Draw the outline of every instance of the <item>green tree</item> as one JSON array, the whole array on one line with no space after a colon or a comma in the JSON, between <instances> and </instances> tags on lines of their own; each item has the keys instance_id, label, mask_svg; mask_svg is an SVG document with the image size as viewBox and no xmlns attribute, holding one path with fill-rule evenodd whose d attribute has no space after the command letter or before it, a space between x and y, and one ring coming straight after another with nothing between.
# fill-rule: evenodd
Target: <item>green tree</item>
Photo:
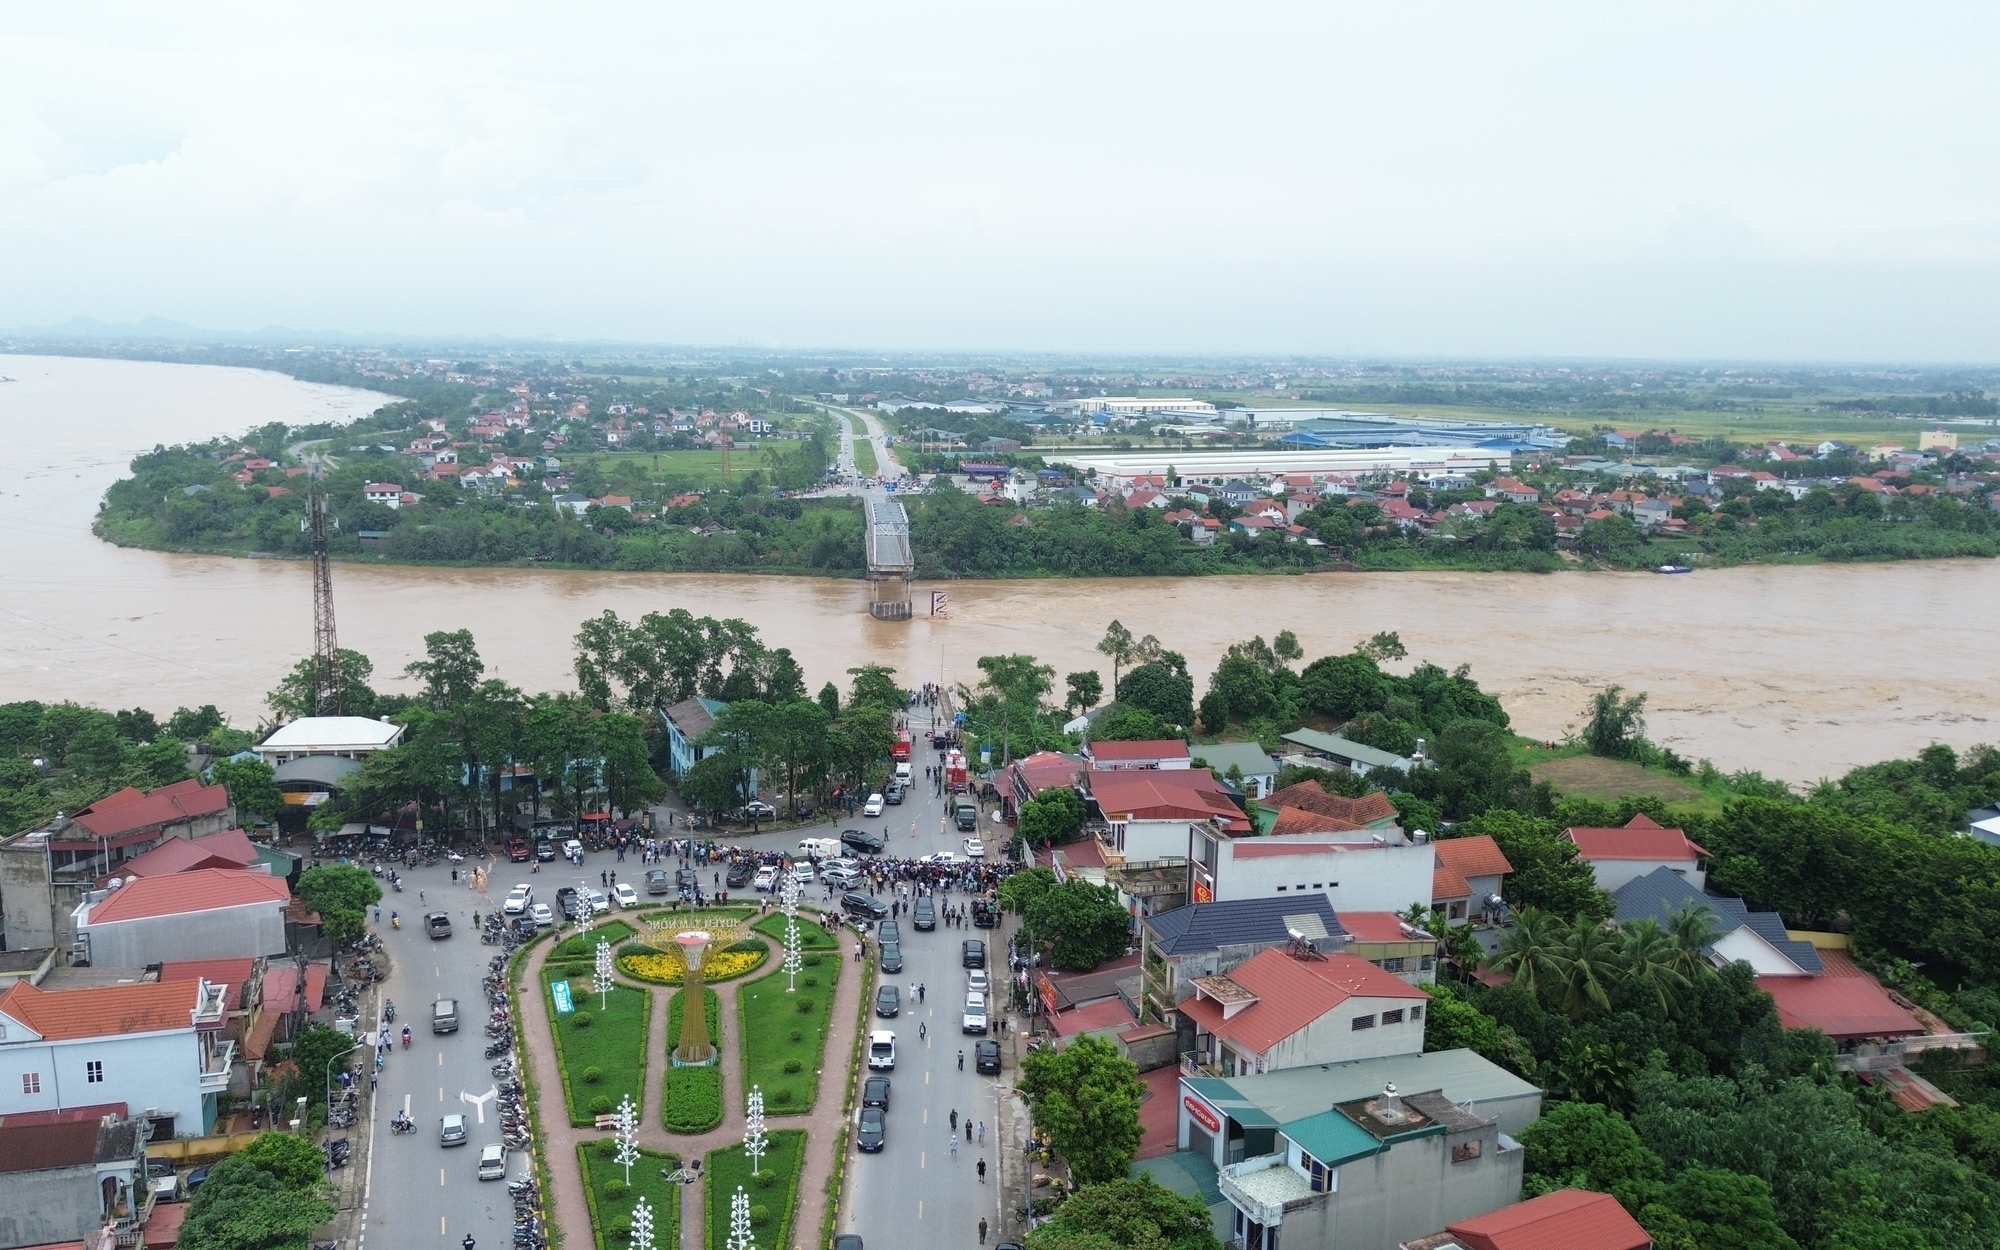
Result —
<instances>
[{"instance_id":1,"label":"green tree","mask_svg":"<svg viewBox=\"0 0 2000 1250\"><path fill-rule=\"evenodd\" d=\"M452 710L473 695L486 668L470 631L463 629L455 631L435 631L424 636L425 658L411 662L405 669L405 676L422 683L422 700L433 709Z\"/></svg>"},{"instance_id":2,"label":"green tree","mask_svg":"<svg viewBox=\"0 0 2000 1250\"><path fill-rule=\"evenodd\" d=\"M1097 650L1111 660L1113 667L1112 689L1119 690L1119 670L1134 657L1134 639L1129 629L1115 618L1107 628L1106 633L1097 645Z\"/></svg>"},{"instance_id":3,"label":"green tree","mask_svg":"<svg viewBox=\"0 0 2000 1250\"><path fill-rule=\"evenodd\" d=\"M349 715L371 717L379 714L379 697L369 684L373 669L372 663L363 653L342 647L335 654L339 672L343 711ZM267 705L281 721L313 716L315 709L315 669L313 657L307 657L298 661L287 675L266 696Z\"/></svg>"},{"instance_id":4,"label":"green tree","mask_svg":"<svg viewBox=\"0 0 2000 1250\"><path fill-rule=\"evenodd\" d=\"M226 787L232 804L237 808L240 817L247 812L268 817L274 817L285 809L284 800L275 782L273 766L260 759L231 760L223 759L213 764L209 772L209 783Z\"/></svg>"},{"instance_id":5,"label":"green tree","mask_svg":"<svg viewBox=\"0 0 2000 1250\"><path fill-rule=\"evenodd\" d=\"M1067 674L1066 680L1067 691L1065 709L1073 707L1081 714L1097 704L1103 693L1103 684L1101 676L1096 670L1083 670Z\"/></svg>"},{"instance_id":6,"label":"green tree","mask_svg":"<svg viewBox=\"0 0 2000 1250\"><path fill-rule=\"evenodd\" d=\"M225 719L214 704L205 704L199 709L193 710L183 707L177 708L167 723L166 732L171 736L186 741L200 741L216 731L225 727Z\"/></svg>"},{"instance_id":7,"label":"green tree","mask_svg":"<svg viewBox=\"0 0 2000 1250\"><path fill-rule=\"evenodd\" d=\"M382 896L381 888L368 870L355 865L333 864L310 868L301 874L296 892L305 905L321 916L324 932L337 942L359 935L364 928L367 908L379 902Z\"/></svg>"},{"instance_id":8,"label":"green tree","mask_svg":"<svg viewBox=\"0 0 2000 1250\"><path fill-rule=\"evenodd\" d=\"M1090 740L1103 742L1120 741L1151 740L1179 736L1175 730L1150 711L1121 704L1113 704L1099 715L1089 727Z\"/></svg>"},{"instance_id":9,"label":"green tree","mask_svg":"<svg viewBox=\"0 0 2000 1250\"><path fill-rule=\"evenodd\" d=\"M867 665L847 670L851 678L850 699L851 704L872 705L891 710L902 708L908 701L908 694L894 682L895 668L878 665Z\"/></svg>"},{"instance_id":10,"label":"green tree","mask_svg":"<svg viewBox=\"0 0 2000 1250\"><path fill-rule=\"evenodd\" d=\"M823 685L817 696L817 701L824 711L830 721L838 717L841 711L839 690L835 684L830 681Z\"/></svg>"},{"instance_id":11,"label":"green tree","mask_svg":"<svg viewBox=\"0 0 2000 1250\"><path fill-rule=\"evenodd\" d=\"M1122 954L1131 941L1131 922L1114 889L1074 877L1042 893L1027 906L1024 926L1033 942L1049 947L1051 964L1062 970L1087 971L1106 959Z\"/></svg>"},{"instance_id":12,"label":"green tree","mask_svg":"<svg viewBox=\"0 0 2000 1250\"><path fill-rule=\"evenodd\" d=\"M298 1187L240 1154L214 1164L205 1183L190 1202L178 1244L192 1250L294 1250L305 1246L312 1229L332 1217L333 1209L317 1185L310 1188Z\"/></svg>"},{"instance_id":13,"label":"green tree","mask_svg":"<svg viewBox=\"0 0 2000 1250\"><path fill-rule=\"evenodd\" d=\"M1382 710L1388 697L1389 684L1374 658L1357 650L1343 655L1329 656L1313 661L1300 674L1300 692L1307 708L1320 715L1344 721L1367 712Z\"/></svg>"},{"instance_id":14,"label":"green tree","mask_svg":"<svg viewBox=\"0 0 2000 1250\"><path fill-rule=\"evenodd\" d=\"M636 716L624 713L610 713L598 717L592 726L595 745L602 763L602 779L607 803L615 813L628 813L641 810L665 797L665 785L652 766L642 723Z\"/></svg>"},{"instance_id":15,"label":"green tree","mask_svg":"<svg viewBox=\"0 0 2000 1250\"><path fill-rule=\"evenodd\" d=\"M1487 834L1493 837L1512 869L1503 886L1503 896L1515 909L1535 908L1561 916L1585 915L1595 919L1608 918L1612 909L1609 898L1597 888L1591 865L1580 859L1575 845L1562 835L1562 829L1556 822L1525 815L1518 811L1498 808L1485 810L1457 827L1453 834Z\"/></svg>"},{"instance_id":16,"label":"green tree","mask_svg":"<svg viewBox=\"0 0 2000 1250\"><path fill-rule=\"evenodd\" d=\"M1664 1166L1660 1157L1645 1145L1630 1122L1613 1110L1590 1102L1558 1102L1544 1109L1542 1117L1522 1130L1520 1139L1525 1150L1524 1190L1531 1197L1571 1187L1612 1194L1632 1213L1661 1195Z\"/></svg>"},{"instance_id":17,"label":"green tree","mask_svg":"<svg viewBox=\"0 0 2000 1250\"><path fill-rule=\"evenodd\" d=\"M142 789L151 789L185 779L189 774L189 760L185 744L174 738L162 736L128 750L125 762L125 773L128 783Z\"/></svg>"},{"instance_id":18,"label":"green tree","mask_svg":"<svg viewBox=\"0 0 2000 1250\"><path fill-rule=\"evenodd\" d=\"M1194 722L1193 682L1180 656L1169 653L1160 659L1138 665L1114 685L1115 697L1120 704L1150 712L1169 725L1186 727Z\"/></svg>"},{"instance_id":19,"label":"green tree","mask_svg":"<svg viewBox=\"0 0 2000 1250\"><path fill-rule=\"evenodd\" d=\"M1611 759L1629 759L1634 757L1644 739L1645 725L1643 711L1648 696L1643 693L1625 697L1621 686L1610 685L1593 697L1583 739L1592 754Z\"/></svg>"},{"instance_id":20,"label":"green tree","mask_svg":"<svg viewBox=\"0 0 2000 1250\"><path fill-rule=\"evenodd\" d=\"M1798 1243L1781 1228L1769 1184L1760 1177L1719 1168L1691 1167L1675 1176L1662 1205L1685 1222L1700 1250L1797 1250ZM1907 1246L1912 1249L1933 1242L1897 1239L1893 1242L1873 1243L1881 1247Z\"/></svg>"},{"instance_id":21,"label":"green tree","mask_svg":"<svg viewBox=\"0 0 2000 1250\"><path fill-rule=\"evenodd\" d=\"M1023 915L1032 904L1058 883L1054 873L1050 868L1037 866L1011 875L1002 880L999 890L999 897L1002 907L1018 915Z\"/></svg>"},{"instance_id":22,"label":"green tree","mask_svg":"<svg viewBox=\"0 0 2000 1250\"><path fill-rule=\"evenodd\" d=\"M1512 929L1505 934L1492 961L1493 969L1511 978L1512 984L1536 999L1545 1001L1561 996L1567 975L1564 959L1564 946L1568 937L1568 926L1558 917L1531 907L1520 910Z\"/></svg>"},{"instance_id":23,"label":"green tree","mask_svg":"<svg viewBox=\"0 0 2000 1250\"><path fill-rule=\"evenodd\" d=\"M1374 661L1400 660L1406 658L1408 651L1396 631L1385 631L1377 633L1357 646L1356 651Z\"/></svg>"},{"instance_id":24,"label":"green tree","mask_svg":"<svg viewBox=\"0 0 2000 1250\"><path fill-rule=\"evenodd\" d=\"M1140 1142L1139 1106L1145 1092L1135 1063L1121 1055L1113 1043L1087 1034L1066 1048L1031 1051L1022 1060L1018 1088L1030 1106L1035 1125L1047 1133L1080 1185L1100 1184L1125 1179Z\"/></svg>"},{"instance_id":25,"label":"green tree","mask_svg":"<svg viewBox=\"0 0 2000 1250\"><path fill-rule=\"evenodd\" d=\"M1029 1234L1027 1250L1219 1250L1207 1208L1200 1201L1174 1193L1144 1174L1134 1178L1084 1186L1058 1206L1052 1218Z\"/></svg>"},{"instance_id":26,"label":"green tree","mask_svg":"<svg viewBox=\"0 0 2000 1250\"><path fill-rule=\"evenodd\" d=\"M1022 806L1017 823L1018 834L1032 847L1072 841L1081 833L1087 813L1082 799L1075 791L1066 787L1052 787Z\"/></svg>"},{"instance_id":27,"label":"green tree","mask_svg":"<svg viewBox=\"0 0 2000 1250\"><path fill-rule=\"evenodd\" d=\"M326 1097L329 1068L345 1052L355 1049L356 1038L328 1026L312 1023L301 1030L293 1044L293 1059L299 1073L299 1092L309 1097L314 1104L323 1103Z\"/></svg>"},{"instance_id":28,"label":"green tree","mask_svg":"<svg viewBox=\"0 0 2000 1250\"><path fill-rule=\"evenodd\" d=\"M325 1158L319 1147L309 1139L286 1132L272 1130L261 1133L238 1153L237 1157L253 1164L297 1190L310 1190L317 1188L325 1179Z\"/></svg>"}]
</instances>

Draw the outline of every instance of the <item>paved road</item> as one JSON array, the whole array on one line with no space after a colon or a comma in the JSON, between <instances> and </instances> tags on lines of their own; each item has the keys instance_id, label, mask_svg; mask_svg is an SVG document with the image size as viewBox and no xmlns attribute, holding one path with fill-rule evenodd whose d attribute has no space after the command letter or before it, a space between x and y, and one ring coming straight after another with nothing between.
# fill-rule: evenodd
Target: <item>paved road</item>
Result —
<instances>
[{"instance_id":1,"label":"paved road","mask_svg":"<svg viewBox=\"0 0 2000 1250\"><path fill-rule=\"evenodd\" d=\"M597 883L597 872L614 864L611 854L588 856L586 871L559 861L530 876L528 864L512 865L501 859L492 864L487 896L475 893L464 883L453 886L449 865L403 871L405 892L385 894L380 932L392 956L392 973L382 988L397 1007L396 1042L380 1078L372 1133L367 1242L381 1246L457 1248L470 1231L481 1247L509 1250L513 1209L504 1184L479 1181L475 1175L480 1146L501 1140L493 1101L477 1102L496 1085L483 1052L487 1043L481 983L489 959L501 948L481 944L472 924L473 913L490 914L516 881L528 881L553 907L555 890L563 884ZM461 1028L456 1034L433 1036L429 1027L431 1003L447 996L460 1000ZM444 1149L438 1141L439 1118L454 1112L469 1116L468 1144ZM424 935L421 914L439 909L450 913L455 927L452 938L433 941ZM419 1125L418 1133L396 1136L388 1130L391 1116L405 1106ZM510 1161L509 1180L530 1174L525 1159L516 1154ZM400 1028L407 1021L414 1039L409 1051L400 1046ZM391 909L402 913L404 925L399 931L386 924Z\"/></svg>"},{"instance_id":2,"label":"paved road","mask_svg":"<svg viewBox=\"0 0 2000 1250\"><path fill-rule=\"evenodd\" d=\"M599 872L618 871L637 886L644 870L635 858L620 865L610 853L595 853L580 870L560 861L531 874L529 865L493 861L485 895L452 883L449 865L405 870L405 892L385 894L381 933L394 961L383 992L398 1005L397 1040L380 1079L371 1142L366 1245L453 1250L469 1230L482 1247L505 1250L511 1245L511 1203L502 1184L475 1179L479 1145L500 1139L491 1104L475 1101L494 1087L485 1048L481 977L497 949L478 942L471 916L489 914L515 883L525 881L551 906L562 884L600 885ZM989 942L989 972L1004 965L1003 930L916 930L902 918L905 971L884 979L911 994L922 981L928 1000L887 1024L899 1033L899 1055L885 1152L851 1158L850 1191L838 1227L864 1234L870 1250L977 1244L976 1225L982 1215L998 1228L998 1100L1006 1096L996 1080L972 1072L972 1041L958 1032L965 979L959 943L974 935ZM804 836L836 836L840 827L880 827L889 837L888 854L903 858L947 850L962 853L963 835L947 826L943 801L922 780L923 767L940 759L929 751L917 721L917 784L908 801L875 820L856 815L818 827L752 836L723 833L717 840L754 849L791 851ZM965 1143L961 1126L956 1162L947 1148L946 1125L953 1109L987 1125L986 1149ZM439 1037L428 1032L430 1004L441 996L460 999L462 1023L458 1034ZM447 1113L466 1113L472 1120L468 1145L446 1149L438 1144L438 1120ZM453 938L433 942L422 933L422 913L447 910L456 926ZM407 1106L420 1128L414 1135L393 1136L387 1124L396 1109ZM989 1165L987 1185L978 1184L975 1162L984 1153ZM528 1174L526 1161L515 1155L509 1179ZM401 1049L400 1027L412 1026L413 1047ZM404 915L400 931L386 924L391 909ZM919 1021L931 1032L927 1045L916 1037ZM966 1070L957 1071L957 1050L966 1050Z\"/></svg>"}]
</instances>

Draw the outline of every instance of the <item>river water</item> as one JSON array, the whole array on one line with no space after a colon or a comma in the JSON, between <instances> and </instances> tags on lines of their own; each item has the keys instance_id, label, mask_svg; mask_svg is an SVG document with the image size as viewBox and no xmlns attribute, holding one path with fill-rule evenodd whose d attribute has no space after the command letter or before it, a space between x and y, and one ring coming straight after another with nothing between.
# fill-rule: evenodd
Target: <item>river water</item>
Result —
<instances>
[{"instance_id":1,"label":"river water","mask_svg":"<svg viewBox=\"0 0 2000 1250\"><path fill-rule=\"evenodd\" d=\"M1682 577L1600 573L1537 575L1430 573L1288 577L948 583L948 616L892 625L868 617L865 584L831 579L336 565L339 639L374 659L378 685L390 687L430 630L471 628L493 672L530 690L571 686L571 640L581 620L610 608L628 617L673 607L752 621L770 644L791 647L815 686L864 661L894 664L907 681L976 679L975 657L996 652L1030 652L1063 672L1104 663L1093 647L1111 618L1187 654L1200 683L1230 641L1294 629L1310 657L1382 630L1398 630L1415 658L1469 667L1530 735L1557 737L1577 725L1591 692L1609 682L1648 693L1651 735L1688 755L1804 781L1943 741L1961 747L1995 738L2000 562L1719 569ZM0 355L0 489L0 701L33 698L155 710L214 702L241 725L266 715L262 696L312 644L309 570L303 563L171 555L116 549L88 530L102 492L145 447L241 431L273 418L291 423L364 415L387 397L249 370L105 360Z\"/></svg>"}]
</instances>

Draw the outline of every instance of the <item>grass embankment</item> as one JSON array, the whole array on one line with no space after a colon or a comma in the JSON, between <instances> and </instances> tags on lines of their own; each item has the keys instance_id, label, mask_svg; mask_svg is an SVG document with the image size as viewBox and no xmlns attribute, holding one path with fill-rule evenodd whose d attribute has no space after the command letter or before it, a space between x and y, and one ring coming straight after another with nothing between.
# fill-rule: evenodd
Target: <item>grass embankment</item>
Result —
<instances>
[{"instance_id":1,"label":"grass embankment","mask_svg":"<svg viewBox=\"0 0 2000 1250\"><path fill-rule=\"evenodd\" d=\"M724 456L720 450L682 450L653 453L610 453L597 456L599 467L609 476L618 477L618 468L644 475L647 481L695 490L725 485ZM764 470L766 466L762 447L741 446L732 449L728 457L728 472L734 478L748 472Z\"/></svg>"},{"instance_id":2,"label":"grass embankment","mask_svg":"<svg viewBox=\"0 0 2000 1250\"><path fill-rule=\"evenodd\" d=\"M686 1134L706 1132L720 1124L723 1118L723 1085L720 1064L700 1067L672 1067L672 1051L679 1044L686 996L684 992L675 995L669 1006L666 1060L669 1066L663 1088L662 1116L665 1127L671 1132ZM720 999L715 990L704 987L705 1012L711 1043L719 1038Z\"/></svg>"},{"instance_id":3,"label":"grass embankment","mask_svg":"<svg viewBox=\"0 0 2000 1250\"><path fill-rule=\"evenodd\" d=\"M1609 759L1591 755L1584 746L1564 744L1550 749L1524 738L1515 742L1513 755L1537 782L1548 781L1560 795L1611 802L1630 797L1654 797L1690 815L1719 813L1734 795L1726 785L1705 788L1698 779L1631 761Z\"/></svg>"},{"instance_id":4,"label":"grass embankment","mask_svg":"<svg viewBox=\"0 0 2000 1250\"><path fill-rule=\"evenodd\" d=\"M858 434L853 444L855 469L858 474L865 477L872 477L879 473L879 461L872 441Z\"/></svg>"},{"instance_id":5,"label":"grass embankment","mask_svg":"<svg viewBox=\"0 0 2000 1250\"><path fill-rule=\"evenodd\" d=\"M705 1204L708 1250L722 1250L729 1238L732 1200L739 1186L749 1195L753 1229L759 1246L789 1247L806 1134L799 1130L778 1130L767 1132L767 1152L760 1161L756 1178L752 1176L751 1162L744 1154L741 1144L711 1152L707 1155Z\"/></svg>"},{"instance_id":6,"label":"grass embankment","mask_svg":"<svg viewBox=\"0 0 2000 1250\"><path fill-rule=\"evenodd\" d=\"M799 923L801 951L838 950L839 938L802 910L798 918ZM776 945L777 957L782 962L787 918L780 912L774 912L756 921L751 927L756 931L772 939Z\"/></svg>"},{"instance_id":7,"label":"grass embankment","mask_svg":"<svg viewBox=\"0 0 2000 1250\"><path fill-rule=\"evenodd\" d=\"M595 928L579 932L565 939L551 953L549 962L584 960L594 960L597 945L600 940L606 941L614 948L635 935L635 927L623 920L612 920L600 924Z\"/></svg>"},{"instance_id":8,"label":"grass embankment","mask_svg":"<svg viewBox=\"0 0 2000 1250\"><path fill-rule=\"evenodd\" d=\"M642 1148L639 1160L633 1164L628 1188L624 1167L615 1162L615 1141L609 1137L577 1144L596 1250L620 1250L629 1243L632 1211L643 1196L653 1212L654 1246L678 1247L681 1185L667 1180L660 1173L680 1168L680 1156Z\"/></svg>"},{"instance_id":9,"label":"grass embankment","mask_svg":"<svg viewBox=\"0 0 2000 1250\"><path fill-rule=\"evenodd\" d=\"M573 977L565 974L576 965L566 964L544 969L543 990L549 1014L571 1124L588 1127L597 1115L611 1111L623 1095L642 1098L648 1051L651 991L622 984L610 990L601 1009L587 970ZM560 1014L556 1011L553 984L567 979L575 1011Z\"/></svg>"},{"instance_id":10,"label":"grass embankment","mask_svg":"<svg viewBox=\"0 0 2000 1250\"><path fill-rule=\"evenodd\" d=\"M817 1096L832 1005L842 964L838 956L817 951L804 955L795 993L787 990L790 979L781 969L743 986L738 993L742 1025L743 1077L746 1087L757 1086L763 1091L767 1115L796 1114L811 1110Z\"/></svg>"}]
</instances>

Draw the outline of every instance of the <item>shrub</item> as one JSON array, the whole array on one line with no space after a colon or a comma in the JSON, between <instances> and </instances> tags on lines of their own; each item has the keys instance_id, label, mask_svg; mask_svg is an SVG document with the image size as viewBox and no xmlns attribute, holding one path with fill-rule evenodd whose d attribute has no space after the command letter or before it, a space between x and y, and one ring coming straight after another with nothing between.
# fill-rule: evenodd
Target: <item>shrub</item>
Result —
<instances>
[{"instance_id":1,"label":"shrub","mask_svg":"<svg viewBox=\"0 0 2000 1250\"><path fill-rule=\"evenodd\" d=\"M778 1177L775 1172L763 1172L754 1179L755 1188L768 1189L773 1187L777 1184Z\"/></svg>"},{"instance_id":2,"label":"shrub","mask_svg":"<svg viewBox=\"0 0 2000 1250\"><path fill-rule=\"evenodd\" d=\"M769 1222L770 1214L769 1210L764 1204L753 1204L750 1209L750 1218L753 1225L763 1225Z\"/></svg>"},{"instance_id":3,"label":"shrub","mask_svg":"<svg viewBox=\"0 0 2000 1250\"><path fill-rule=\"evenodd\" d=\"M797 1009L800 1014L811 1014L815 1007L815 1001L810 998L800 998L796 1005Z\"/></svg>"},{"instance_id":4,"label":"shrub","mask_svg":"<svg viewBox=\"0 0 2000 1250\"><path fill-rule=\"evenodd\" d=\"M818 986L818 977L809 975L804 977L802 982L807 988L812 988Z\"/></svg>"},{"instance_id":5,"label":"shrub","mask_svg":"<svg viewBox=\"0 0 2000 1250\"><path fill-rule=\"evenodd\" d=\"M793 1100L793 1092L789 1089L781 1089L774 1093L771 1100L775 1105L784 1106L789 1105Z\"/></svg>"},{"instance_id":6,"label":"shrub","mask_svg":"<svg viewBox=\"0 0 2000 1250\"><path fill-rule=\"evenodd\" d=\"M591 1027L594 1022L593 1017L586 1011L577 1011L573 1013L571 1023L573 1028L584 1029Z\"/></svg>"},{"instance_id":7,"label":"shrub","mask_svg":"<svg viewBox=\"0 0 2000 1250\"><path fill-rule=\"evenodd\" d=\"M609 1238L615 1240L629 1240L631 1232L631 1222L628 1218L620 1217L611 1221L607 1229ZM622 1185L622 1182L615 1182Z\"/></svg>"},{"instance_id":8,"label":"shrub","mask_svg":"<svg viewBox=\"0 0 2000 1250\"><path fill-rule=\"evenodd\" d=\"M789 1059L784 1062L783 1069L786 1074L796 1074L802 1070L802 1064L800 1060L796 1059Z\"/></svg>"},{"instance_id":9,"label":"shrub","mask_svg":"<svg viewBox=\"0 0 2000 1250\"><path fill-rule=\"evenodd\" d=\"M614 1179L606 1182L603 1187L603 1194L607 1199L616 1200L623 1200L629 1194L629 1187L623 1179Z\"/></svg>"},{"instance_id":10,"label":"shrub","mask_svg":"<svg viewBox=\"0 0 2000 1250\"><path fill-rule=\"evenodd\" d=\"M582 1082L589 1085L600 1084L603 1078L603 1073L600 1067L593 1065L585 1068L581 1075Z\"/></svg>"},{"instance_id":11,"label":"shrub","mask_svg":"<svg viewBox=\"0 0 2000 1250\"><path fill-rule=\"evenodd\" d=\"M601 1094L593 1097L588 1106L589 1113L594 1116L612 1113L613 1105L608 1095Z\"/></svg>"},{"instance_id":12,"label":"shrub","mask_svg":"<svg viewBox=\"0 0 2000 1250\"><path fill-rule=\"evenodd\" d=\"M795 1044L803 1042L804 1038L804 1030L796 1028L791 1030L788 1035L788 1040Z\"/></svg>"},{"instance_id":13,"label":"shrub","mask_svg":"<svg viewBox=\"0 0 2000 1250\"><path fill-rule=\"evenodd\" d=\"M665 1122L670 1131L681 1133L706 1132L720 1123L723 1117L721 1077L719 1068L712 1067L672 1067L667 1072L665 1096Z\"/></svg>"},{"instance_id":14,"label":"shrub","mask_svg":"<svg viewBox=\"0 0 2000 1250\"><path fill-rule=\"evenodd\" d=\"M817 954L809 954L804 956L803 962L806 967L817 967L821 965L824 956Z\"/></svg>"}]
</instances>

